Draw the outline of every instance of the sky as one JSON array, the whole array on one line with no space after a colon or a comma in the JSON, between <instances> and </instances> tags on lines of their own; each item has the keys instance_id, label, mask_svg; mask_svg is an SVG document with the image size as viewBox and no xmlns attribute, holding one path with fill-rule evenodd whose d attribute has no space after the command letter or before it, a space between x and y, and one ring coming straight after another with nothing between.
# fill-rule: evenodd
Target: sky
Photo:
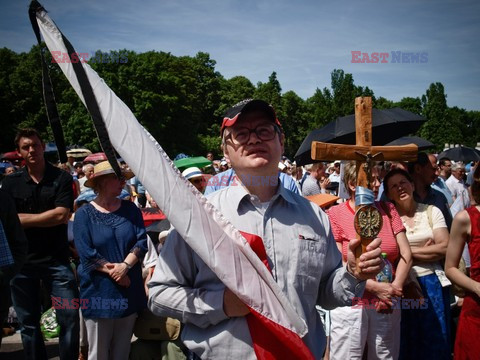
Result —
<instances>
[{"instance_id":1,"label":"sky","mask_svg":"<svg viewBox=\"0 0 480 360\"><path fill-rule=\"evenodd\" d=\"M480 1L406 0L399 1L381 0L348 1L294 0L103 0L41 0L42 5L78 52L104 51L125 49L143 52L151 50L169 52L176 56L193 55L200 51L209 53L216 62L216 68L226 79L242 74L255 84L266 81L274 70L284 92L292 90L304 99L312 96L317 88L330 88L330 73L336 68L352 74L356 85L367 86L374 91L375 96L397 101L406 96L421 97L432 82L440 82L444 85L448 104L469 110L480 110L480 49L478 37L480 33ZM0 46L19 52L29 51L35 40L27 13L29 0L0 0ZM389 53L385 63L352 62L352 50L364 53ZM422 62L407 62L410 53L418 53ZM392 51L403 56L400 61L394 61Z\"/></svg>"}]
</instances>

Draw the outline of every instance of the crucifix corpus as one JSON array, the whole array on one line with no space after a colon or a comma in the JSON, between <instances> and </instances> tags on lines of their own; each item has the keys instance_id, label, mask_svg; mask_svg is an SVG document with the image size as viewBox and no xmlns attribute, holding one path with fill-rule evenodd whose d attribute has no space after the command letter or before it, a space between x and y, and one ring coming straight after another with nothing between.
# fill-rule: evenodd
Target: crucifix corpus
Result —
<instances>
[{"instance_id":1,"label":"crucifix corpus","mask_svg":"<svg viewBox=\"0 0 480 360\"><path fill-rule=\"evenodd\" d=\"M311 159L316 160L356 160L356 175L357 183L355 205L355 227L357 234L357 238L361 239L361 246L357 247L355 255L358 263L360 255L365 252L368 245L380 232L382 225L382 216L374 205L374 199L371 190L373 186L372 179L372 168L375 161L416 161L419 148L414 144L399 146L372 146L372 97L356 97L355 102L355 115L356 145L335 144L312 141L311 152Z\"/></svg>"}]
</instances>

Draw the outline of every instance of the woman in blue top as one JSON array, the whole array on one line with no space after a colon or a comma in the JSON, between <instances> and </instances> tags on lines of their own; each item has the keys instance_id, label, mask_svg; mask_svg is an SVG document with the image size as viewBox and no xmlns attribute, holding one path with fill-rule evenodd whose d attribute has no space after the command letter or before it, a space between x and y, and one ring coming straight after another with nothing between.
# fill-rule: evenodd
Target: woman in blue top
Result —
<instances>
[{"instance_id":1,"label":"woman in blue top","mask_svg":"<svg viewBox=\"0 0 480 360\"><path fill-rule=\"evenodd\" d=\"M134 175L130 172L124 172L122 179L118 179L109 163L105 161L95 166L93 175L84 185L93 188L97 194L95 200L79 209L75 216L74 226L75 244L80 257L78 272L80 283L80 308L85 319L89 348L89 359L128 359L133 328L138 311L146 306L146 297L143 285L141 270L141 260L147 250L147 237L140 210L131 202L118 199L126 180Z\"/></svg>"}]
</instances>

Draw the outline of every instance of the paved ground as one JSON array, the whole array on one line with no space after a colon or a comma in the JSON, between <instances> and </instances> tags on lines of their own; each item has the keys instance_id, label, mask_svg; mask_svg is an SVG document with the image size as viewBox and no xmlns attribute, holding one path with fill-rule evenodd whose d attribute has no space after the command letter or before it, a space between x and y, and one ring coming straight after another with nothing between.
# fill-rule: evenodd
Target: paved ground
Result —
<instances>
[{"instance_id":1,"label":"paved ground","mask_svg":"<svg viewBox=\"0 0 480 360\"><path fill-rule=\"evenodd\" d=\"M18 332L13 335L2 338L2 343L0 349L0 360L19 360L24 359L23 352L23 346L21 340L21 336L19 332ZM59 360L58 342L58 338L53 338L55 339L46 340L45 343L49 360ZM134 336L132 336L132 342L138 339Z\"/></svg>"},{"instance_id":2,"label":"paved ground","mask_svg":"<svg viewBox=\"0 0 480 360\"><path fill-rule=\"evenodd\" d=\"M19 360L24 359L23 352L23 348L20 335L21 334L17 333L12 336L4 337L2 340L2 344L0 350L0 360ZM52 339L45 342L48 356L48 359L59 359L58 346L58 338Z\"/></svg>"}]
</instances>

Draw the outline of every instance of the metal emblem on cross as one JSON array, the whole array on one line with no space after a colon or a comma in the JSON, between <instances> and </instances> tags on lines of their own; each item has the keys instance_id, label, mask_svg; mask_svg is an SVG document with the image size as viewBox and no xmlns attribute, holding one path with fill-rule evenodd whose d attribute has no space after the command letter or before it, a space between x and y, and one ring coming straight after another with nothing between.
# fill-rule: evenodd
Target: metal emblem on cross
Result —
<instances>
[{"instance_id":1,"label":"metal emblem on cross","mask_svg":"<svg viewBox=\"0 0 480 360\"><path fill-rule=\"evenodd\" d=\"M330 161L339 160L356 160L356 172L357 186L368 188L372 189L372 176L371 171L375 161L383 161L387 160L400 161L415 161L418 153L418 147L414 144L399 146L372 146L372 97L357 97L355 100L355 115L356 145L333 144L320 142L312 142L311 149L311 158L314 160L326 160ZM376 222L379 216L378 210L376 211L364 209L361 216L362 220L359 223L358 236L361 240L361 245L357 249L356 254L357 261L361 254L366 251L366 247L378 234L382 225ZM361 206L356 203L356 213ZM378 227L378 232L372 231L374 227ZM374 238L366 234L375 234Z\"/></svg>"}]
</instances>

